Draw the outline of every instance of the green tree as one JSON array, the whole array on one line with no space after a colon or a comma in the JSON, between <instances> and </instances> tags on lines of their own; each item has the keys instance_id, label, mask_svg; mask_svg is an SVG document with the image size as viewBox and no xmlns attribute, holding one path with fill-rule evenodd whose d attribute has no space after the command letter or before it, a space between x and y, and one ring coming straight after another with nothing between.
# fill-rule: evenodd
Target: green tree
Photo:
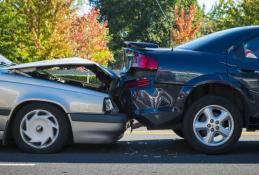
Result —
<instances>
[{"instance_id":1,"label":"green tree","mask_svg":"<svg viewBox=\"0 0 259 175\"><path fill-rule=\"evenodd\" d=\"M67 16L74 14L70 8L72 1L54 0L3 0L0 4L1 13L0 18L1 31L0 36L1 45L0 46L0 52L12 60L18 62L26 62L40 60L62 56L68 56L72 54L70 49L64 45L69 45L69 41L64 37L68 34L68 30L61 30L62 26L59 25L71 18Z\"/></svg>"},{"instance_id":2,"label":"green tree","mask_svg":"<svg viewBox=\"0 0 259 175\"><path fill-rule=\"evenodd\" d=\"M77 2L73 0L4 0L0 1L0 53L4 55L13 61L18 62L26 62L57 58L75 56L81 56L98 62L102 64L107 64L108 61L112 60L113 56L108 48L107 43L109 39L108 29L106 23L103 24L98 22L99 10L94 10L82 16L78 16L77 11L78 9L76 4ZM75 30L80 32L75 35Z\"/></svg>"},{"instance_id":3,"label":"green tree","mask_svg":"<svg viewBox=\"0 0 259 175\"><path fill-rule=\"evenodd\" d=\"M10 4L5 1L1 1L0 4L0 12L1 10L0 17L0 53L4 55L8 56L8 58L14 61L17 61L23 57L25 53L25 49L27 45L30 45L29 37L28 32L29 34L29 31L27 27L26 19L25 15L21 15L15 6L10 5Z\"/></svg>"},{"instance_id":4,"label":"green tree","mask_svg":"<svg viewBox=\"0 0 259 175\"><path fill-rule=\"evenodd\" d=\"M175 1L173 0L160 0L161 6L165 13L165 17L159 8L156 0L122 0L111 0L107 1L97 0L90 0L91 3L100 8L102 17L101 20L108 20L109 22L108 26L112 35L112 40L110 43L110 47L114 50L120 49L123 44L123 41L131 40L138 41L149 41L157 43L163 46L167 46L170 38L170 29L172 21L172 17L171 8Z\"/></svg>"},{"instance_id":5,"label":"green tree","mask_svg":"<svg viewBox=\"0 0 259 175\"><path fill-rule=\"evenodd\" d=\"M113 56L111 52L108 48L107 43L109 41L109 37L108 33L109 31L107 27L107 20L103 23L99 23L98 20L99 14L100 16L100 11L97 9L93 9L86 15L77 17L70 27L71 29L71 38L73 42L72 46L75 53L77 53L80 57L84 58L88 58L99 63L103 65L107 65L109 61L113 61Z\"/></svg>"},{"instance_id":6,"label":"green tree","mask_svg":"<svg viewBox=\"0 0 259 175\"><path fill-rule=\"evenodd\" d=\"M208 33L225 29L242 26L257 25L259 25L259 20L258 16L259 12L259 0L245 0L236 2L235 0L220 0L220 2L214 8L208 16L207 21L208 26L207 29Z\"/></svg>"},{"instance_id":7,"label":"green tree","mask_svg":"<svg viewBox=\"0 0 259 175\"><path fill-rule=\"evenodd\" d=\"M118 62L120 62L121 49L124 41L140 41L153 42L158 44L162 47L171 47L171 42L170 44L172 28L176 27L175 17L173 11L175 4L177 4L181 7L189 9L192 4L195 3L197 4L197 0L134 0L90 0L90 3L94 6L100 8L101 12L101 21L108 20L108 24L111 36L112 37L110 41L109 46L113 51ZM201 8L198 8L199 14L203 14ZM164 12L162 13L157 1L160 3L161 7Z\"/></svg>"}]
</instances>

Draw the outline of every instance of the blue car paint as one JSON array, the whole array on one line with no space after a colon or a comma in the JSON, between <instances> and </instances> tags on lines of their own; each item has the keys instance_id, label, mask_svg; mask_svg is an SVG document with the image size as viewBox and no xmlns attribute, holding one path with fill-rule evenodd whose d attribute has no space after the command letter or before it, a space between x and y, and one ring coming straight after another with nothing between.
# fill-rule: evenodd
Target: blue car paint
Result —
<instances>
[{"instance_id":1,"label":"blue car paint","mask_svg":"<svg viewBox=\"0 0 259 175\"><path fill-rule=\"evenodd\" d=\"M184 111L189 106L186 106L186 101L195 88L208 84L215 84L233 88L241 95L243 100L246 105L245 110L246 125L248 125L251 117L259 118L259 104L259 83L250 83L245 80L248 78L254 78L259 81L259 60L238 59L233 57L233 52L242 42L254 37L259 36L259 26L253 27L244 27L232 29L217 33L197 40L172 49L151 48L143 49L134 48L135 51L150 56L158 61L159 66L157 71L150 71L147 73L132 68L125 74L126 80L137 78L147 78L151 80L151 84L147 87L141 88L133 88L126 91L132 99L127 101L128 111L132 117L143 123L149 128L166 128L170 129L176 124L181 123ZM252 70L249 72L239 72L243 69ZM162 103L159 99L165 100Z\"/></svg>"}]
</instances>

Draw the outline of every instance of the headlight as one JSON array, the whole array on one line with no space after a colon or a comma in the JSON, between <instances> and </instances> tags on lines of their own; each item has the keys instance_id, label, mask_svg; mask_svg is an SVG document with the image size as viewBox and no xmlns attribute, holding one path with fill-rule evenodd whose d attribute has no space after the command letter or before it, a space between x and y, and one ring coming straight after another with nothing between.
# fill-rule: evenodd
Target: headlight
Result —
<instances>
[{"instance_id":1,"label":"headlight","mask_svg":"<svg viewBox=\"0 0 259 175\"><path fill-rule=\"evenodd\" d=\"M118 107L116 106L110 98L105 98L104 101L104 112L110 114L117 114L119 111Z\"/></svg>"}]
</instances>

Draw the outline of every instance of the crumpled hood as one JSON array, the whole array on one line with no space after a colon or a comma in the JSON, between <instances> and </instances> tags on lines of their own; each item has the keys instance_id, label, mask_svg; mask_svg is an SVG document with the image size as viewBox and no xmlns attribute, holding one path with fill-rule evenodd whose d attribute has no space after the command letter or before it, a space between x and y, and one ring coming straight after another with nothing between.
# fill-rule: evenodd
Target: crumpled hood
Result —
<instances>
[{"instance_id":1,"label":"crumpled hood","mask_svg":"<svg viewBox=\"0 0 259 175\"><path fill-rule=\"evenodd\" d=\"M56 59L50 60L40 61L29 63L20 64L11 66L9 67L7 67L5 68L9 70L18 69L37 68L44 67L58 66L73 65L97 65L98 67L102 67L101 66L94 62L89 60L76 57L72 58Z\"/></svg>"},{"instance_id":2,"label":"crumpled hood","mask_svg":"<svg viewBox=\"0 0 259 175\"><path fill-rule=\"evenodd\" d=\"M20 64L7 67L5 67L5 69L10 70L16 70L31 69L36 68L34 69L46 67L63 66L67 66L65 65L72 66L78 66L82 65L83 66L90 65L94 65L98 67L104 72L112 77L116 75L111 71L102 66L97 63L90 60L77 57L73 57L71 58L56 59L50 60L40 61L29 63Z\"/></svg>"}]
</instances>

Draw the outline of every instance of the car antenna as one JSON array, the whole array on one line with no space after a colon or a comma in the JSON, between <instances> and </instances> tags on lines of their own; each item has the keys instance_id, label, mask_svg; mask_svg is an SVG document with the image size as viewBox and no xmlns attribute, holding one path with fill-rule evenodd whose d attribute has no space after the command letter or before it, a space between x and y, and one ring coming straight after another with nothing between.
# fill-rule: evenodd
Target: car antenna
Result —
<instances>
[{"instance_id":1,"label":"car antenna","mask_svg":"<svg viewBox=\"0 0 259 175\"><path fill-rule=\"evenodd\" d=\"M159 1L160 0L155 0L157 4L159 7L159 8L161 11L165 19L165 20L169 22L169 21ZM171 47L173 44L171 40L171 31L169 34L169 41L168 42Z\"/></svg>"}]
</instances>

